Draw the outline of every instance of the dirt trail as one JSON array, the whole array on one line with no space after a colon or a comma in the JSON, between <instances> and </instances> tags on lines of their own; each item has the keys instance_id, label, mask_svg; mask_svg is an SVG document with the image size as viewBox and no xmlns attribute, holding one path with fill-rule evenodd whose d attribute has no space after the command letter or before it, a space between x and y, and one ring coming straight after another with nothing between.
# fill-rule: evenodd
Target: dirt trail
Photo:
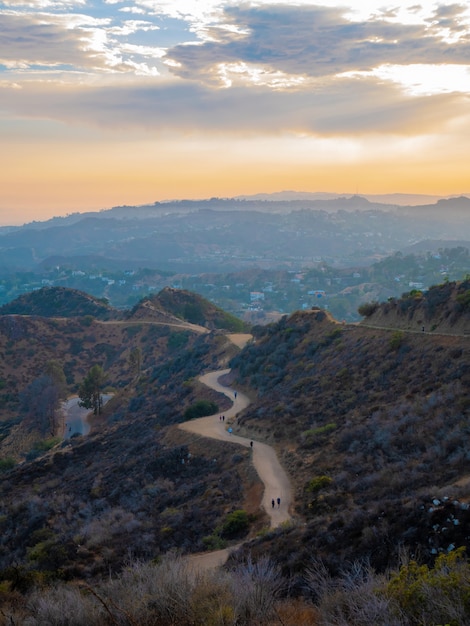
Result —
<instances>
[{"instance_id":1,"label":"dirt trail","mask_svg":"<svg viewBox=\"0 0 470 626\"><path fill-rule=\"evenodd\" d=\"M289 512L292 499L292 491L289 479L278 460L274 449L263 443L254 441L252 456L254 466L265 487L261 504L270 518L272 529L291 519ZM236 443L249 448L251 440L236 434L237 429L236 420L237 414L247 407L250 402L247 396L231 388L219 384L219 377L229 373L229 369L206 373L198 379L216 391L223 393L233 401L232 407L226 411L207 417L197 419L182 423L178 426L184 430L200 436ZM236 550L240 546L235 546L229 549L190 556L190 565L200 569L207 569L222 565L228 557L231 550ZM224 422L220 419L222 415L226 416ZM277 498L280 498L280 506L277 505ZM275 506L271 506L274 498Z\"/></svg>"},{"instance_id":2,"label":"dirt trail","mask_svg":"<svg viewBox=\"0 0 470 626\"><path fill-rule=\"evenodd\" d=\"M185 330L189 330L201 334L206 334L210 332L209 328L183 321L181 323L177 322L149 320L142 319L144 320L95 320L96 323L104 325L123 325L127 326L150 325L156 325L173 327Z\"/></svg>"},{"instance_id":3,"label":"dirt trail","mask_svg":"<svg viewBox=\"0 0 470 626\"><path fill-rule=\"evenodd\" d=\"M261 505L271 518L271 527L275 527L285 521L290 519L289 510L291 502L291 488L289 479L279 462L273 448L263 443L254 441L253 452L253 464L265 486L263 497ZM199 380L216 391L223 393L233 401L232 407L226 411L211 416L189 421L181 424L180 428L203 436L236 443L250 448L250 439L237 435L236 415L248 406L250 402L247 396L219 383L219 378L231 371L227 369L208 373L200 377ZM272 499L276 499L281 497L281 506L272 508ZM222 414L226 417L223 423L219 418ZM232 434L227 430L231 427L233 430Z\"/></svg>"}]
</instances>

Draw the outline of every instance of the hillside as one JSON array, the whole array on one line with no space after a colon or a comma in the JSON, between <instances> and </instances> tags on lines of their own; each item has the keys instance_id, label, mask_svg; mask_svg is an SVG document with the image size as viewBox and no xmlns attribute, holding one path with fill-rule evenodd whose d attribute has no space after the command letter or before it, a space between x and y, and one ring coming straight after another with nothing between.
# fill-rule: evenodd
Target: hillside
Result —
<instances>
[{"instance_id":1,"label":"hillside","mask_svg":"<svg viewBox=\"0 0 470 626\"><path fill-rule=\"evenodd\" d=\"M4 425L17 416L20 392L52 358L63 364L71 390L95 360L104 367L115 395L101 416L93 418L91 435L62 442L48 452L15 448L25 419L13 424L1 443L3 480L0 484L0 580L8 581L9 589L24 592L43 580L99 580L122 571L131 558L147 563L175 550L184 554L220 546L220 532L233 512L243 508L250 516L243 547L231 557L230 567L269 557L282 574L287 595L302 596L309 587L313 557L334 577L355 560L366 561L378 573L397 566L404 551L431 565L436 558L470 542L469 400L470 370L470 339L465 334L467 315L468 285L466 281L438 286L436 294L412 295L416 316L428 311L426 322L433 331L339 323L319 307L285 316L277 323L253 328L254 340L240 352L219 329L200 333L200 327L173 327L191 296L171 289L135 309L128 320L116 320L46 319L15 316L0 316L0 350L10 368L3 371ZM231 402L197 381L199 374L231 365L230 384L253 399L251 405L233 421L233 432L274 446L294 488L293 522L269 531L258 505L261 488L246 447L199 437L173 427L185 419L185 411L201 400L215 403L224 412ZM137 372L129 356L137 347L143 357ZM217 322L195 318L208 330ZM439 333L446 319L454 333ZM195 307L211 311L211 305L195 300ZM409 296L395 303L400 311ZM6 463L10 455L23 463ZM376 306L369 319L388 303ZM293 620L285 624L318 624ZM251 583L245 581L242 596Z\"/></svg>"},{"instance_id":2,"label":"hillside","mask_svg":"<svg viewBox=\"0 0 470 626\"><path fill-rule=\"evenodd\" d=\"M171 309L181 312L173 304L179 300L179 293L171 289L172 298L144 300L125 318L123 313L81 292L60 288L45 288L22 297L1 309L5 312L0 317L0 453L17 459L31 448L37 439L46 437L50 419L39 420L40 410L34 406L47 405L47 388L44 384L44 375L49 363L57 363L63 373L69 394L77 393L78 387L92 365L99 365L105 370L111 388L124 390L127 397L135 393L136 373L131 357L132 351L139 351L140 371L162 383L169 372L177 371L167 388L167 394L177 384L198 374L205 359L209 364L217 354L216 337L198 337L207 329L187 322L184 315L191 317L191 311L204 310L208 317L206 326L215 327L224 324L229 327L246 328L245 324L233 318L200 297L182 291L185 309L177 318ZM139 395L131 401L142 408L146 401ZM186 407L182 398L176 415ZM154 404L154 394L147 394ZM167 303L171 310L164 309Z\"/></svg>"},{"instance_id":3,"label":"hillside","mask_svg":"<svg viewBox=\"0 0 470 626\"><path fill-rule=\"evenodd\" d=\"M65 579L99 577L111 570L119 571L130 556L148 560L175 548L184 552L202 551L214 531L231 511L245 507L258 517L260 513L244 501L252 489L259 490L258 479L249 463L249 454L215 442L209 446L180 431L173 431L172 425L184 420L185 411L203 401L224 410L230 402L196 381L199 373L226 361L238 348L219 331L210 334L178 320L179 327L150 319L106 320L75 318L41 318L37 316L4 315L0 317L0 366L2 427L0 445L0 496L2 504L0 551L0 579L10 579L10 568L17 563L17 574L26 587L46 574ZM64 418L57 417L55 438L44 428L38 408L39 395L31 408L23 400L37 393L49 362L59 363L64 372L68 391L73 394L93 363L103 366L113 397L101 415L91 417L91 435L61 441ZM139 354L138 365L129 357L137 350Z\"/></svg>"},{"instance_id":4,"label":"hillside","mask_svg":"<svg viewBox=\"0 0 470 626\"><path fill-rule=\"evenodd\" d=\"M400 329L410 331L420 331L461 335L470 334L470 279L459 282L449 282L431 287L428 291L424 292L415 289L398 299L392 298L386 303L371 303L363 305L359 310L366 317L361 324L372 326Z\"/></svg>"},{"instance_id":5,"label":"hillside","mask_svg":"<svg viewBox=\"0 0 470 626\"><path fill-rule=\"evenodd\" d=\"M282 548L278 537L258 542L260 552L275 549L283 568L293 572L313 553L324 558L335 571L342 561L367 557L375 568L384 569L397 559L400 544L428 560L449 546L468 545L470 537L470 485L467 452L470 443L468 390L470 383L470 340L466 337L379 329L337 324L320 309L285 317L275 326L257 329L254 342L232 361L238 383L242 388L257 390L257 398L240 420L239 431L275 444L297 490L297 515L307 523L303 529L293 528L282 538ZM466 314L464 310L454 319L454 328L463 327ZM451 289L459 291L466 285L454 285Z\"/></svg>"},{"instance_id":6,"label":"hillside","mask_svg":"<svg viewBox=\"0 0 470 626\"><path fill-rule=\"evenodd\" d=\"M0 315L24 315L44 317L76 317L91 316L101 319L108 319L112 317L119 317L118 312L105 302L78 290L59 287L45 287L22 295L13 301L0 307Z\"/></svg>"}]
</instances>

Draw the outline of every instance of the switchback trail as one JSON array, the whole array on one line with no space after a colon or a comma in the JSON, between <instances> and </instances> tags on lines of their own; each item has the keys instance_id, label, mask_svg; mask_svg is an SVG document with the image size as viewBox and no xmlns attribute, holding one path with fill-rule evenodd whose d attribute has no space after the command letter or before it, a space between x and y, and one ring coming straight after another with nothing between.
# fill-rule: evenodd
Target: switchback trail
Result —
<instances>
[{"instance_id":1,"label":"switchback trail","mask_svg":"<svg viewBox=\"0 0 470 626\"><path fill-rule=\"evenodd\" d=\"M291 519L289 512L292 499L292 491L289 479L279 462L274 449L266 444L254 441L252 456L254 466L265 488L261 504L270 518L272 529ZM216 391L224 394L232 400L233 404L230 409L210 416L192 420L180 424L179 428L198 435L239 444L246 447L250 447L250 439L236 435L236 415L251 403L245 395L219 383L219 377L229 373L230 369L225 369L208 373L200 377L199 380ZM212 568L223 564L229 556L229 549L190 556L190 562L200 569ZM280 498L280 506L278 507L276 498ZM220 419L221 415L225 415L225 422ZM232 433L228 432L228 427L233 429ZM273 498L276 502L274 508L272 504ZM238 545L231 549L237 549Z\"/></svg>"}]
</instances>

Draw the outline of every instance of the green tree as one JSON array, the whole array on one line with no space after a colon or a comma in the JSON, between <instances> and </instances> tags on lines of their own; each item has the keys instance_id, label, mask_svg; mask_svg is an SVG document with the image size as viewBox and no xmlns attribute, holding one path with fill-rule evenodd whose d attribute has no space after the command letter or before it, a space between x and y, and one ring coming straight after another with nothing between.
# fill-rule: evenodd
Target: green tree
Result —
<instances>
[{"instance_id":1,"label":"green tree","mask_svg":"<svg viewBox=\"0 0 470 626\"><path fill-rule=\"evenodd\" d=\"M66 398L66 382L65 375L61 366L58 362L52 360L47 362L42 375L34 379L20 394L20 409L26 419L37 429L44 435L48 434L54 436L57 430L58 413L61 403Z\"/></svg>"},{"instance_id":2,"label":"green tree","mask_svg":"<svg viewBox=\"0 0 470 626\"><path fill-rule=\"evenodd\" d=\"M102 405L102 390L106 382L106 376L101 366L95 364L89 371L79 388L78 394L80 399L78 405L93 410L94 415L101 413Z\"/></svg>"},{"instance_id":3,"label":"green tree","mask_svg":"<svg viewBox=\"0 0 470 626\"><path fill-rule=\"evenodd\" d=\"M46 364L45 372L53 381L57 389L60 399L65 399L67 394L66 389L66 379L64 371L60 363L54 360L49 360Z\"/></svg>"}]
</instances>

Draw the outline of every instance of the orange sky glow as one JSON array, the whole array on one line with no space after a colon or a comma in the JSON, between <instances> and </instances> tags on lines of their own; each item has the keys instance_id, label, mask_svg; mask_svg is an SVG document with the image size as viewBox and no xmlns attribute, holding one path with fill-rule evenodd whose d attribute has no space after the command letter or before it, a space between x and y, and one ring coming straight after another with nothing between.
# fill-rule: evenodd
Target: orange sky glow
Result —
<instances>
[{"instance_id":1,"label":"orange sky glow","mask_svg":"<svg viewBox=\"0 0 470 626\"><path fill-rule=\"evenodd\" d=\"M346 10L344 2L300 0L294 7L276 0L240 3L225 2L161 1L157 10L138 0L126 5L108 4L106 17L100 4L88 3L86 10L78 0L22 3L0 0L0 18L7 36L0 45L0 225L19 224L63 214L175 199L194 199L277 192L285 190L371 194L407 193L446 196L470 193L467 152L470 138L470 61L466 52L470 43L470 8L450 2L426 2L410 7L371 0Z\"/></svg>"}]
</instances>

